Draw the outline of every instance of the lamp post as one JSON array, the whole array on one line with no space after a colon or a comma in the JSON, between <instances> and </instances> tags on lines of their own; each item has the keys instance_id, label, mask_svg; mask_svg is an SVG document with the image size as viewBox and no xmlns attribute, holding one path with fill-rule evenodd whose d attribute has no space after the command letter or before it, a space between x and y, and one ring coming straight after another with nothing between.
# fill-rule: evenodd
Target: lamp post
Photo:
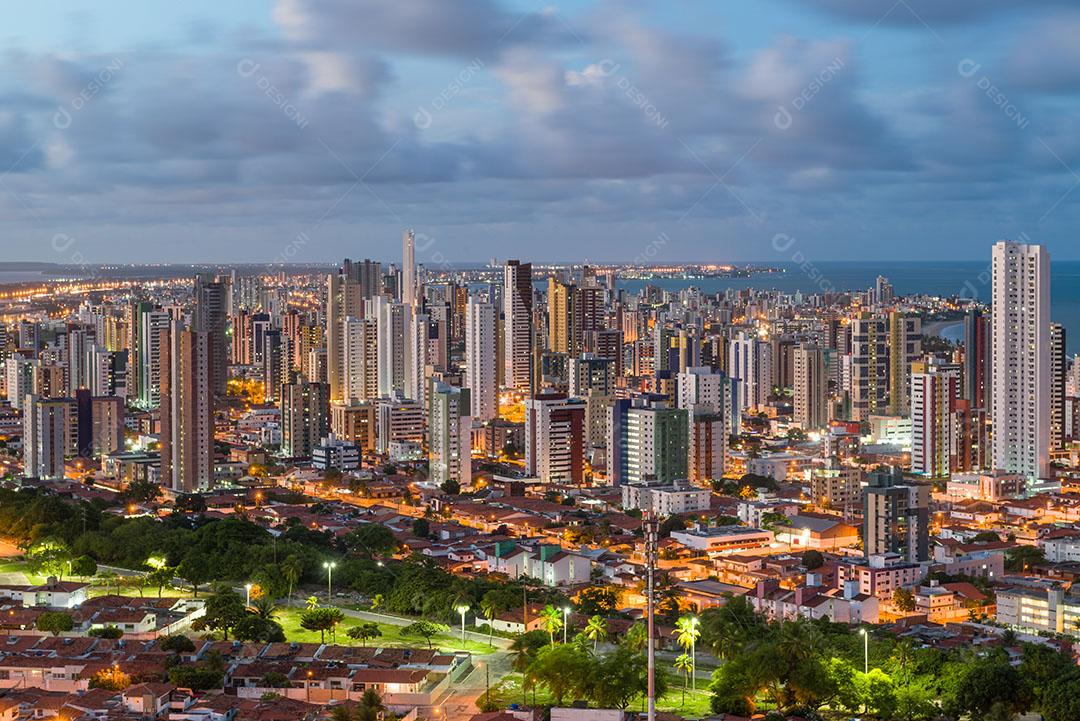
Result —
<instances>
[{"instance_id":1,"label":"lamp post","mask_svg":"<svg viewBox=\"0 0 1080 721\"><path fill-rule=\"evenodd\" d=\"M866 629L862 628L859 632L864 638L864 674L868 674L869 668L869 654L868 647L869 637Z\"/></svg>"},{"instance_id":2,"label":"lamp post","mask_svg":"<svg viewBox=\"0 0 1080 721\"><path fill-rule=\"evenodd\" d=\"M332 603L332 571L336 566L336 562L324 562L324 567L328 572L328 596L327 598L328 604Z\"/></svg>"},{"instance_id":3,"label":"lamp post","mask_svg":"<svg viewBox=\"0 0 1080 721\"><path fill-rule=\"evenodd\" d=\"M567 643L568 631L568 617L571 609L568 605L563 608L563 634L564 636L563 641L565 645Z\"/></svg>"},{"instance_id":4,"label":"lamp post","mask_svg":"<svg viewBox=\"0 0 1080 721\"><path fill-rule=\"evenodd\" d=\"M696 639L699 633L698 626L700 622L699 618L695 616L691 621L692 625L691 642L691 655L692 667L691 686L692 690L696 690Z\"/></svg>"},{"instance_id":5,"label":"lamp post","mask_svg":"<svg viewBox=\"0 0 1080 721\"><path fill-rule=\"evenodd\" d=\"M245 606L250 606L251 602L251 595L252 583L246 583L244 587L246 594Z\"/></svg>"},{"instance_id":6,"label":"lamp post","mask_svg":"<svg viewBox=\"0 0 1080 721\"><path fill-rule=\"evenodd\" d=\"M469 610L469 606L465 605L459 605L456 610L458 611L461 617L461 637L462 649L465 649L465 618L466 614Z\"/></svg>"}]
</instances>

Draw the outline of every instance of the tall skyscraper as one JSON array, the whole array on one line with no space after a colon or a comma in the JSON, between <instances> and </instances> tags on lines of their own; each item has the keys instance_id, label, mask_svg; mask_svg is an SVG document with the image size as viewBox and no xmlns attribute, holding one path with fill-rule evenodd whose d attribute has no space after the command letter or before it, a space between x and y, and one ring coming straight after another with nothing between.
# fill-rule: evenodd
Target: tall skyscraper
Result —
<instances>
[{"instance_id":1,"label":"tall skyscraper","mask_svg":"<svg viewBox=\"0 0 1080 721\"><path fill-rule=\"evenodd\" d=\"M1068 363L1066 349L1066 329L1060 324L1052 323L1050 330L1050 405L1051 409L1050 446L1051 452L1064 450L1066 435L1065 391Z\"/></svg>"},{"instance_id":2,"label":"tall skyscraper","mask_svg":"<svg viewBox=\"0 0 1080 721\"><path fill-rule=\"evenodd\" d=\"M214 440L213 398L211 386L212 349L210 333L186 329L180 321L173 321L168 329L159 333L161 405L161 474L161 484L183 494L208 490L214 486L213 444Z\"/></svg>"},{"instance_id":3,"label":"tall skyscraper","mask_svg":"<svg viewBox=\"0 0 1080 721\"><path fill-rule=\"evenodd\" d=\"M964 320L964 350L963 397L971 403L973 409L989 409L991 370L990 366L991 348L991 327L988 317L980 310L972 310L967 313Z\"/></svg>"},{"instance_id":4,"label":"tall skyscraper","mask_svg":"<svg viewBox=\"0 0 1080 721\"><path fill-rule=\"evenodd\" d=\"M822 429L829 420L828 397L828 382L825 353L822 348L813 345L801 344L794 349L793 361L794 421L805 430Z\"/></svg>"},{"instance_id":5,"label":"tall skyscraper","mask_svg":"<svg viewBox=\"0 0 1080 721\"><path fill-rule=\"evenodd\" d=\"M171 319L168 313L155 310L151 304L139 304L138 318L139 322L137 337L137 356L138 396L139 404L145 409L154 409L160 405L161 383L161 354L160 344L162 332L169 329Z\"/></svg>"},{"instance_id":6,"label":"tall skyscraper","mask_svg":"<svg viewBox=\"0 0 1080 721\"><path fill-rule=\"evenodd\" d=\"M432 379L429 394L429 481L439 484L449 480L456 481L463 486L471 484L471 437L470 392L468 388L458 388Z\"/></svg>"},{"instance_id":7,"label":"tall skyscraper","mask_svg":"<svg viewBox=\"0 0 1080 721\"><path fill-rule=\"evenodd\" d=\"M410 309L414 309L417 304L417 289L415 255L415 236L413 230L407 230L403 232L402 249L402 278L401 299L403 304Z\"/></svg>"},{"instance_id":8,"label":"tall skyscraper","mask_svg":"<svg viewBox=\"0 0 1080 721\"><path fill-rule=\"evenodd\" d=\"M1045 478L1049 475L1049 454L1051 439L1050 254L1040 245L1001 241L994 245L992 267L993 284L992 419L993 423L992 460L994 469L1019 474L1030 480Z\"/></svg>"},{"instance_id":9,"label":"tall skyscraper","mask_svg":"<svg viewBox=\"0 0 1080 721\"><path fill-rule=\"evenodd\" d=\"M529 475L539 477L544 483L584 483L584 449L586 404L579 399L571 399L562 393L546 390L525 402L525 472Z\"/></svg>"},{"instance_id":10,"label":"tall skyscraper","mask_svg":"<svg viewBox=\"0 0 1080 721\"><path fill-rule=\"evenodd\" d=\"M378 390L380 396L390 396L397 392L406 392L407 378L407 353L406 349L407 333L411 324L405 305L380 296L375 298L373 304L377 324L378 340Z\"/></svg>"},{"instance_id":11,"label":"tall skyscraper","mask_svg":"<svg viewBox=\"0 0 1080 721\"><path fill-rule=\"evenodd\" d=\"M954 471L959 469L961 420L958 416L958 403L961 399L960 370L954 366L942 366L919 362L912 365L911 392L912 438L912 472L931 478L946 478Z\"/></svg>"},{"instance_id":12,"label":"tall skyscraper","mask_svg":"<svg viewBox=\"0 0 1080 721\"><path fill-rule=\"evenodd\" d=\"M504 382L506 386L518 390L528 392L532 389L533 337L533 305L532 264L509 259L504 268L503 301Z\"/></svg>"},{"instance_id":13,"label":"tall skyscraper","mask_svg":"<svg viewBox=\"0 0 1080 721\"><path fill-rule=\"evenodd\" d=\"M910 411L910 367L922 354L921 329L921 319L893 311L888 317L889 331L888 353L889 371L889 399L888 412L892 415L908 415Z\"/></svg>"},{"instance_id":14,"label":"tall skyscraper","mask_svg":"<svg viewBox=\"0 0 1080 721\"><path fill-rule=\"evenodd\" d=\"M215 280L212 276L200 274L195 277L193 331L209 333L211 345L211 389L217 399L225 398L228 375L229 342L226 332L227 309L229 304L229 283Z\"/></svg>"},{"instance_id":15,"label":"tall skyscraper","mask_svg":"<svg viewBox=\"0 0 1080 721\"><path fill-rule=\"evenodd\" d=\"M495 306L474 297L469 297L466 308L465 337L465 386L469 389L472 406L472 416L482 422L495 418L498 414L497 353L497 315Z\"/></svg>"},{"instance_id":16,"label":"tall skyscraper","mask_svg":"<svg viewBox=\"0 0 1080 721\"><path fill-rule=\"evenodd\" d=\"M767 405L771 393L772 367L772 348L770 344L751 334L739 333L729 344L728 372L736 388L736 396L740 412L748 408Z\"/></svg>"},{"instance_id":17,"label":"tall skyscraper","mask_svg":"<svg viewBox=\"0 0 1080 721\"><path fill-rule=\"evenodd\" d=\"M70 401L63 399L44 399L32 394L24 397L23 438L23 447L24 475L29 478L36 478L46 480L58 480L64 478L64 458L68 443L68 422Z\"/></svg>"},{"instance_id":18,"label":"tall skyscraper","mask_svg":"<svg viewBox=\"0 0 1080 721\"><path fill-rule=\"evenodd\" d=\"M309 382L305 377L299 377L296 382L285 385L282 392L281 416L282 420L282 440L281 451L285 456L293 458L310 458L313 450L329 432L329 388L327 384Z\"/></svg>"},{"instance_id":19,"label":"tall skyscraper","mask_svg":"<svg viewBox=\"0 0 1080 721\"><path fill-rule=\"evenodd\" d=\"M378 399L379 393L377 324L374 319L349 317L344 320L343 332L344 358L343 370L345 382L344 398L347 403L351 404Z\"/></svg>"}]
</instances>

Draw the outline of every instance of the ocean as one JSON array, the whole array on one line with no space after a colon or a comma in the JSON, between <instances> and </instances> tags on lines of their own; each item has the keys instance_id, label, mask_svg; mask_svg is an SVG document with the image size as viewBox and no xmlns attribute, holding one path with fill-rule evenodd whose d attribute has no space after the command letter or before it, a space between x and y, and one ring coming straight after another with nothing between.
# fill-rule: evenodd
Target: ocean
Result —
<instances>
[{"instance_id":1,"label":"ocean","mask_svg":"<svg viewBox=\"0 0 1080 721\"><path fill-rule=\"evenodd\" d=\"M887 278L898 295L923 294L971 298L987 304L991 299L989 259L985 262L959 261L892 261L872 263L852 261L825 261L807 265L788 264L784 266L767 262L753 264L772 267L784 267L785 273L757 274L750 277L729 278L627 280L618 282L620 287L635 293L648 283L671 291L693 286L709 294L729 289L753 288L810 293L820 292L824 289L847 290L864 290L872 287L879 274ZM1080 353L1080 261L1054 261L1051 266L1051 318L1066 328L1068 353ZM944 337L956 341L960 336L958 327L950 326L941 331Z\"/></svg>"}]
</instances>

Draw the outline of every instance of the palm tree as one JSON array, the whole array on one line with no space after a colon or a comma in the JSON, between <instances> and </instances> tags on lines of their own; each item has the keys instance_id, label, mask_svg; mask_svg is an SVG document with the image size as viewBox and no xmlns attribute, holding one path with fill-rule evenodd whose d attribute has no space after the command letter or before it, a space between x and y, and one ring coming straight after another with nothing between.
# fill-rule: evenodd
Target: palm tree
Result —
<instances>
[{"instance_id":1,"label":"palm tree","mask_svg":"<svg viewBox=\"0 0 1080 721\"><path fill-rule=\"evenodd\" d=\"M594 653L596 652L599 642L606 640L608 633L606 620L599 615L595 615L588 620L583 632L584 636L594 642Z\"/></svg>"},{"instance_id":2,"label":"palm tree","mask_svg":"<svg viewBox=\"0 0 1080 721\"><path fill-rule=\"evenodd\" d=\"M682 672L684 679L684 685L682 691L682 706L685 706L685 699L689 676L693 671L694 667L694 663L690 656L684 653L677 657L673 665L676 670Z\"/></svg>"},{"instance_id":3,"label":"palm tree","mask_svg":"<svg viewBox=\"0 0 1080 721\"><path fill-rule=\"evenodd\" d=\"M627 632L622 637L620 644L633 651L641 652L645 649L648 642L648 632L646 624L638 622L631 626Z\"/></svg>"},{"instance_id":4,"label":"palm tree","mask_svg":"<svg viewBox=\"0 0 1080 721\"><path fill-rule=\"evenodd\" d=\"M700 623L698 617L688 616L683 616L678 619L674 633L680 646L685 650L690 652L693 669L693 681L694 687L696 690L696 643L701 634Z\"/></svg>"},{"instance_id":5,"label":"palm tree","mask_svg":"<svg viewBox=\"0 0 1080 721\"><path fill-rule=\"evenodd\" d=\"M249 607L255 615L262 619L270 621L274 620L279 608L269 596L259 596Z\"/></svg>"},{"instance_id":6,"label":"palm tree","mask_svg":"<svg viewBox=\"0 0 1080 721\"><path fill-rule=\"evenodd\" d=\"M306 605L308 610L312 610L319 607L319 602L317 597L313 595L308 597L306 601Z\"/></svg>"},{"instance_id":7,"label":"palm tree","mask_svg":"<svg viewBox=\"0 0 1080 721\"><path fill-rule=\"evenodd\" d=\"M487 592L481 600L480 608L483 615L488 621L489 631L489 647L493 647L493 621L500 609L498 598L495 592Z\"/></svg>"},{"instance_id":8,"label":"palm tree","mask_svg":"<svg viewBox=\"0 0 1080 721\"><path fill-rule=\"evenodd\" d=\"M293 589L299 581L301 577L303 569L303 565L299 556L293 554L285 558L280 567L281 573L288 586L288 592L287 596L288 604L291 605L292 595Z\"/></svg>"},{"instance_id":9,"label":"palm tree","mask_svg":"<svg viewBox=\"0 0 1080 721\"><path fill-rule=\"evenodd\" d=\"M554 637L557 632L562 629L563 623L562 612L557 608L551 605L547 605L540 613L545 623L545 629L549 632L550 644L554 646Z\"/></svg>"}]
</instances>

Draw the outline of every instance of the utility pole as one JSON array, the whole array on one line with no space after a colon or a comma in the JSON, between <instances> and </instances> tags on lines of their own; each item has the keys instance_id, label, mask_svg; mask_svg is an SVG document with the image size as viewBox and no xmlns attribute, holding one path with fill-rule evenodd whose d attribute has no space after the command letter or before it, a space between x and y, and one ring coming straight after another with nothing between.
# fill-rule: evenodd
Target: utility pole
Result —
<instances>
[{"instance_id":1,"label":"utility pole","mask_svg":"<svg viewBox=\"0 0 1080 721\"><path fill-rule=\"evenodd\" d=\"M643 529L644 533L647 577L646 604L647 626L647 675L648 721L656 721L655 657L654 617L655 613L655 572L657 560L657 549L658 521L653 513L649 512L643 515Z\"/></svg>"}]
</instances>

